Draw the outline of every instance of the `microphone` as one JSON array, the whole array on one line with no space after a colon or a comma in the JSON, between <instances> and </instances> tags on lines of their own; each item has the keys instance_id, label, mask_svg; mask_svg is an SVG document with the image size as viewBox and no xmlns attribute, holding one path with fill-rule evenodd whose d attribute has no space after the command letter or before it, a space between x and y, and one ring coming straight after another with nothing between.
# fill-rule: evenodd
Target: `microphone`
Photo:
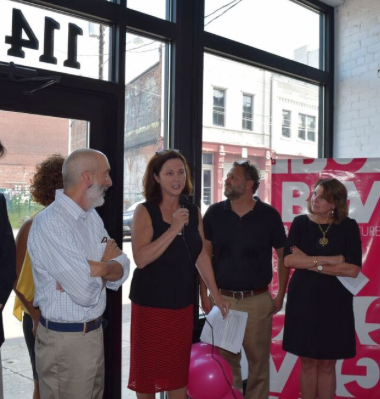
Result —
<instances>
[{"instance_id":1,"label":"microphone","mask_svg":"<svg viewBox=\"0 0 380 399\"><path fill-rule=\"evenodd\" d=\"M186 208L186 206L189 202L188 196L181 194L179 198L179 204L181 208ZM182 229L182 235L184 239L185 237L185 224Z\"/></svg>"},{"instance_id":2,"label":"microphone","mask_svg":"<svg viewBox=\"0 0 380 399\"><path fill-rule=\"evenodd\" d=\"M189 202L189 200L188 196L187 196L183 194L181 194L179 198L179 204L181 208L186 208L186 206Z\"/></svg>"}]
</instances>

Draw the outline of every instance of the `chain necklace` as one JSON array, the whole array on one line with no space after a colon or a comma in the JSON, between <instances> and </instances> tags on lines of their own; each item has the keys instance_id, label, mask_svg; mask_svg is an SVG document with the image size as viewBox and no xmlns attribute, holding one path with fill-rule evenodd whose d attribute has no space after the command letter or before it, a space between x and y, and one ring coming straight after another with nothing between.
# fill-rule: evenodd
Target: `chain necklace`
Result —
<instances>
[{"instance_id":1,"label":"chain necklace","mask_svg":"<svg viewBox=\"0 0 380 399\"><path fill-rule=\"evenodd\" d=\"M329 241L326 237L326 235L330 228L332 224L332 221L331 221L325 231L324 231L319 223L318 222L318 226L323 236L323 237L319 239L319 243L323 246L325 246L327 245Z\"/></svg>"}]
</instances>

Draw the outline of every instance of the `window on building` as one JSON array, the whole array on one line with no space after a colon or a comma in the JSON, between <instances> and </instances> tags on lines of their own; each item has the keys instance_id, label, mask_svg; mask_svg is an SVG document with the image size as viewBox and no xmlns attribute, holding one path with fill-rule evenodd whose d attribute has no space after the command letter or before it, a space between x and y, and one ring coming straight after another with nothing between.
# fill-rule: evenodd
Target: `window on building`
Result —
<instances>
[{"instance_id":1,"label":"window on building","mask_svg":"<svg viewBox=\"0 0 380 399\"><path fill-rule=\"evenodd\" d=\"M203 165L212 165L213 163L213 154L211 153L203 153L202 157L202 161Z\"/></svg>"},{"instance_id":2,"label":"window on building","mask_svg":"<svg viewBox=\"0 0 380 399\"><path fill-rule=\"evenodd\" d=\"M285 137L290 138L291 136L291 111L286 110L282 110L282 136Z\"/></svg>"},{"instance_id":3,"label":"window on building","mask_svg":"<svg viewBox=\"0 0 380 399\"><path fill-rule=\"evenodd\" d=\"M209 169L203 169L203 203L206 205L211 205L211 183L212 171Z\"/></svg>"},{"instance_id":4,"label":"window on building","mask_svg":"<svg viewBox=\"0 0 380 399\"><path fill-rule=\"evenodd\" d=\"M221 89L214 88L213 91L213 124L219 126L225 126L225 90Z\"/></svg>"},{"instance_id":5,"label":"window on building","mask_svg":"<svg viewBox=\"0 0 380 399\"><path fill-rule=\"evenodd\" d=\"M316 117L302 114L299 114L298 139L299 138L302 140L306 140L310 141L315 142L315 135Z\"/></svg>"},{"instance_id":6,"label":"window on building","mask_svg":"<svg viewBox=\"0 0 380 399\"><path fill-rule=\"evenodd\" d=\"M202 197L201 210L203 215L208 207L208 206L212 204L213 197L212 194L212 185L213 163L213 153L203 153L202 156Z\"/></svg>"},{"instance_id":7,"label":"window on building","mask_svg":"<svg viewBox=\"0 0 380 399\"><path fill-rule=\"evenodd\" d=\"M253 97L254 96L250 95L243 94L243 100L242 121L242 129L245 130L253 130Z\"/></svg>"}]
</instances>

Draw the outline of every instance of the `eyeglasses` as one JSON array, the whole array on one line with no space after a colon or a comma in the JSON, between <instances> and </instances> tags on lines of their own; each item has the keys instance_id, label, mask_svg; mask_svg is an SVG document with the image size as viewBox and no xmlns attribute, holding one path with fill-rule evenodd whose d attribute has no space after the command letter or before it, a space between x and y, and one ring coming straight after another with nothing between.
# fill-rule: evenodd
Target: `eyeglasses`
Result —
<instances>
[{"instance_id":1,"label":"eyeglasses","mask_svg":"<svg viewBox=\"0 0 380 399\"><path fill-rule=\"evenodd\" d=\"M251 165L250 162L250 160L242 160L234 162L240 166L247 166Z\"/></svg>"},{"instance_id":2,"label":"eyeglasses","mask_svg":"<svg viewBox=\"0 0 380 399\"><path fill-rule=\"evenodd\" d=\"M254 182L258 182L260 178L260 175L258 170L256 166L255 165L250 163L250 160L241 160L239 161L235 161L234 164L240 166L244 168L246 176L246 179L248 176L246 175L249 175L249 180L253 180Z\"/></svg>"},{"instance_id":3,"label":"eyeglasses","mask_svg":"<svg viewBox=\"0 0 380 399\"><path fill-rule=\"evenodd\" d=\"M181 152L177 149L163 149L165 150L160 150L155 152L155 155L159 155L169 152L173 151L178 153Z\"/></svg>"}]
</instances>

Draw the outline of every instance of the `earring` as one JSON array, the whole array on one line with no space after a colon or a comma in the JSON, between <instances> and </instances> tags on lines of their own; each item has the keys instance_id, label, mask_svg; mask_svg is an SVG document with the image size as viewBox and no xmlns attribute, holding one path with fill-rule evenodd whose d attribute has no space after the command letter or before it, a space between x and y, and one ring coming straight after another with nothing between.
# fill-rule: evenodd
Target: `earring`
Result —
<instances>
[{"instance_id":1,"label":"earring","mask_svg":"<svg viewBox=\"0 0 380 399\"><path fill-rule=\"evenodd\" d=\"M331 217L334 217L334 209L332 209L331 212Z\"/></svg>"}]
</instances>

